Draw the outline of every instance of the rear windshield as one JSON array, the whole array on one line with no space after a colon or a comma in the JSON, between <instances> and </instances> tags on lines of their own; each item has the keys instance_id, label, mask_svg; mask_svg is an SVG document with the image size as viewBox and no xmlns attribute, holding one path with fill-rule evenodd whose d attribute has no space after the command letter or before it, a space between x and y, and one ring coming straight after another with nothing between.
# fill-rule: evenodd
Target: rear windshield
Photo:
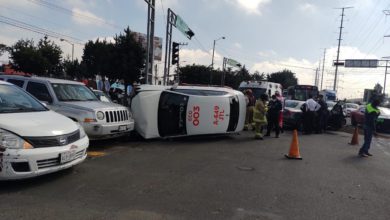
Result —
<instances>
[{"instance_id":1,"label":"rear windshield","mask_svg":"<svg viewBox=\"0 0 390 220\"><path fill-rule=\"evenodd\" d=\"M294 108L296 108L300 103L301 102L290 101L286 100L288 101L285 101L285 107Z\"/></svg>"}]
</instances>

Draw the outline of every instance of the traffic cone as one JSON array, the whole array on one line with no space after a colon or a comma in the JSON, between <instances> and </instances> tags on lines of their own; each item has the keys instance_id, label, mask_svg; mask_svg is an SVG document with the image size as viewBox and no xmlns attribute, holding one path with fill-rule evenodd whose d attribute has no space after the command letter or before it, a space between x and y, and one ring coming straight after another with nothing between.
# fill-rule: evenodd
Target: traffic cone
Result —
<instances>
[{"instance_id":1,"label":"traffic cone","mask_svg":"<svg viewBox=\"0 0 390 220\"><path fill-rule=\"evenodd\" d=\"M285 157L289 159L293 159L302 160L302 157L301 157L299 152L298 133L296 129L293 132L293 138L290 146L290 150L288 155L285 155Z\"/></svg>"},{"instance_id":2,"label":"traffic cone","mask_svg":"<svg viewBox=\"0 0 390 220\"><path fill-rule=\"evenodd\" d=\"M354 134L353 134L351 142L348 144L353 145L359 145L359 137L358 139L359 132L358 128L356 125L354 132Z\"/></svg>"}]
</instances>

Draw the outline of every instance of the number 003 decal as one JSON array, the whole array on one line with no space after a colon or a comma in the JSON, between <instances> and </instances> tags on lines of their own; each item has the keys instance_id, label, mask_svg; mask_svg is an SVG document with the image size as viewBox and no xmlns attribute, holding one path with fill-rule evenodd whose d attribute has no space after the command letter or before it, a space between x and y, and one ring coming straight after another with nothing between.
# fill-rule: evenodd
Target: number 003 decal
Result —
<instances>
[{"instance_id":1,"label":"number 003 decal","mask_svg":"<svg viewBox=\"0 0 390 220\"><path fill-rule=\"evenodd\" d=\"M194 126L198 126L200 122L199 120L200 114L200 107L198 106L194 106L192 111L189 111L188 114L188 121L192 122Z\"/></svg>"}]
</instances>

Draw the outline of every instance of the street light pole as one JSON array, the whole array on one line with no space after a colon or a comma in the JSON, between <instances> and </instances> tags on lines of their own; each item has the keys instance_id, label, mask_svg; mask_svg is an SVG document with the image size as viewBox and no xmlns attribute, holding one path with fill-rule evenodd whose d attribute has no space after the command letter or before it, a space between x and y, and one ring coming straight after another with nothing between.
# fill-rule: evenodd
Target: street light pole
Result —
<instances>
[{"instance_id":1,"label":"street light pole","mask_svg":"<svg viewBox=\"0 0 390 220\"><path fill-rule=\"evenodd\" d=\"M61 38L60 41L64 41L68 43L72 46L72 63L74 60L74 43L72 43L69 41L65 39Z\"/></svg>"},{"instance_id":2,"label":"street light pole","mask_svg":"<svg viewBox=\"0 0 390 220\"><path fill-rule=\"evenodd\" d=\"M212 69L213 71L214 59L215 49L216 41L223 39L227 39L223 36L219 38L214 40L213 43L213 51L212 56L211 71ZM210 73L210 86L212 83L212 71Z\"/></svg>"}]
</instances>

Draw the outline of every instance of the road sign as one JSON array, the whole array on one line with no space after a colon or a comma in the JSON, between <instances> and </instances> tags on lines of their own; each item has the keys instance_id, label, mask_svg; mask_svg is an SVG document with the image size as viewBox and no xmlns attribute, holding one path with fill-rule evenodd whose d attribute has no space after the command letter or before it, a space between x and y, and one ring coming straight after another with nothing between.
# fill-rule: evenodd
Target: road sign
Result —
<instances>
[{"instance_id":1,"label":"road sign","mask_svg":"<svg viewBox=\"0 0 390 220\"><path fill-rule=\"evenodd\" d=\"M374 59L347 59L349 60L345 60L345 65L343 65L347 68L377 68L378 66L378 60Z\"/></svg>"},{"instance_id":2,"label":"road sign","mask_svg":"<svg viewBox=\"0 0 390 220\"><path fill-rule=\"evenodd\" d=\"M231 66L238 67L242 66L241 65L240 63L235 60L228 58L227 57L226 64L227 64Z\"/></svg>"},{"instance_id":3,"label":"road sign","mask_svg":"<svg viewBox=\"0 0 390 220\"><path fill-rule=\"evenodd\" d=\"M191 39L194 35L194 33L188 26L184 21L179 15L176 15L176 20L174 26L180 31L189 39Z\"/></svg>"}]
</instances>

